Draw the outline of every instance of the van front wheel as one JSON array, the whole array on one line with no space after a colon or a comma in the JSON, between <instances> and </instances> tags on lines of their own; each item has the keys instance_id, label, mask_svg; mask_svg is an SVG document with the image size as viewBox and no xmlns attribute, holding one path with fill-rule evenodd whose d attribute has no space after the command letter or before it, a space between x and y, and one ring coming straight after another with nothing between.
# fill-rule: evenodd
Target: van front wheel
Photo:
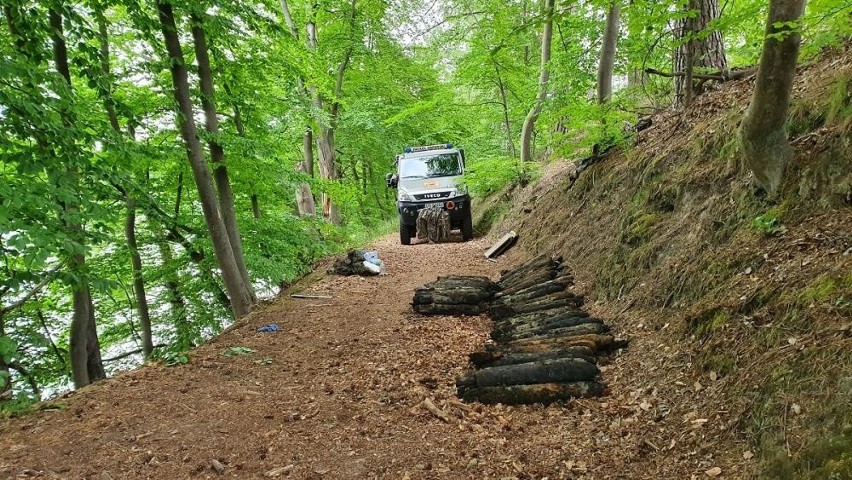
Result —
<instances>
[{"instance_id":1,"label":"van front wheel","mask_svg":"<svg viewBox=\"0 0 852 480\"><path fill-rule=\"evenodd\" d=\"M463 241L467 241L473 239L473 230L471 210L469 208L464 215L462 222L462 233Z\"/></svg>"},{"instance_id":2,"label":"van front wheel","mask_svg":"<svg viewBox=\"0 0 852 480\"><path fill-rule=\"evenodd\" d=\"M400 243L403 245L411 245L411 239L414 233L414 227L402 224L400 224Z\"/></svg>"}]
</instances>

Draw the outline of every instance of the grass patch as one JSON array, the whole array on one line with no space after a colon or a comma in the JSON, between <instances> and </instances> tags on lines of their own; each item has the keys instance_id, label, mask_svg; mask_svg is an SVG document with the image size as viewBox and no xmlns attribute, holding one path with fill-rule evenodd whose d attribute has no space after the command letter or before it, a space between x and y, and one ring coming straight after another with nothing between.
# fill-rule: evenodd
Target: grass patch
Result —
<instances>
[{"instance_id":1,"label":"grass patch","mask_svg":"<svg viewBox=\"0 0 852 480\"><path fill-rule=\"evenodd\" d=\"M823 274L812 281L808 286L803 289L798 298L798 303L802 306L808 306L821 303L836 304L844 299L847 294L852 290L852 272L845 275L839 275Z\"/></svg>"},{"instance_id":2,"label":"grass patch","mask_svg":"<svg viewBox=\"0 0 852 480\"><path fill-rule=\"evenodd\" d=\"M653 227L659 223L661 219L661 214L650 212L637 212L632 215L627 217L622 233L622 242L628 245L637 246L647 242L650 238L652 233Z\"/></svg>"},{"instance_id":3,"label":"grass patch","mask_svg":"<svg viewBox=\"0 0 852 480\"><path fill-rule=\"evenodd\" d=\"M490 198L482 199L479 203L487 206L478 217L474 224L475 233L479 235L485 235L498 223L503 219L509 210L509 203L504 199L492 198L498 196L495 195Z\"/></svg>"}]
</instances>

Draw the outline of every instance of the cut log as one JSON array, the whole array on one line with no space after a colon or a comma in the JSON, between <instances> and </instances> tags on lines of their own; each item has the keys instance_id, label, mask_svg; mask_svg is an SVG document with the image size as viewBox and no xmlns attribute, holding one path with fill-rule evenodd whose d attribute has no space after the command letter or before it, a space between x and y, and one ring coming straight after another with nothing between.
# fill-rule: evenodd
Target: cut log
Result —
<instances>
[{"instance_id":1,"label":"cut log","mask_svg":"<svg viewBox=\"0 0 852 480\"><path fill-rule=\"evenodd\" d=\"M578 325L553 329L535 334L524 333L516 334L511 334L503 341L507 343L514 341L527 340L542 340L593 334L602 334L610 332L610 327L601 323L587 323Z\"/></svg>"},{"instance_id":2,"label":"cut log","mask_svg":"<svg viewBox=\"0 0 852 480\"><path fill-rule=\"evenodd\" d=\"M524 262L509 269L501 270L501 278L505 278L517 272L523 271L525 269L533 268L537 265L545 265L549 264L552 260L552 258L545 254L540 254Z\"/></svg>"},{"instance_id":3,"label":"cut log","mask_svg":"<svg viewBox=\"0 0 852 480\"><path fill-rule=\"evenodd\" d=\"M508 280L501 280L497 283L508 293L510 293L554 279L567 274L561 266L554 266L529 272L529 274Z\"/></svg>"},{"instance_id":4,"label":"cut log","mask_svg":"<svg viewBox=\"0 0 852 480\"><path fill-rule=\"evenodd\" d=\"M566 337L542 339L528 339L509 342L501 346L502 350L513 353L540 353L555 349L576 346L585 346L594 352L605 351L609 350L617 345L612 335L606 334L591 334L589 335L572 336Z\"/></svg>"},{"instance_id":5,"label":"cut log","mask_svg":"<svg viewBox=\"0 0 852 480\"><path fill-rule=\"evenodd\" d=\"M460 305L464 304L477 305L491 299L493 295L489 292L475 287L457 287L453 288L419 288L415 290L413 304L420 305L434 303L453 305Z\"/></svg>"},{"instance_id":6,"label":"cut log","mask_svg":"<svg viewBox=\"0 0 852 480\"><path fill-rule=\"evenodd\" d=\"M553 350L541 353L507 353L500 351L484 351L471 353L469 356L472 364L477 368L494 367L541 361L562 358L580 358L592 363L596 363L596 359L593 352L586 347L578 347L580 346Z\"/></svg>"},{"instance_id":7,"label":"cut log","mask_svg":"<svg viewBox=\"0 0 852 480\"><path fill-rule=\"evenodd\" d=\"M510 289L504 289L495 295L497 298L508 297L514 297L521 298L525 296L530 298L543 295L540 291L550 290L544 294L563 290L569 286L573 285L574 279L572 275L563 275L558 277L526 288L518 289L514 287Z\"/></svg>"},{"instance_id":8,"label":"cut log","mask_svg":"<svg viewBox=\"0 0 852 480\"><path fill-rule=\"evenodd\" d=\"M509 318L496 323L495 324L494 330L500 332L508 332L553 328L559 328L583 323L594 322L603 322L603 319L589 317L587 312L578 310L572 311L565 311L564 313L555 315L537 317L526 314ZM526 320L517 320L523 318Z\"/></svg>"},{"instance_id":9,"label":"cut log","mask_svg":"<svg viewBox=\"0 0 852 480\"><path fill-rule=\"evenodd\" d=\"M561 267L561 262L544 256L534 258L531 262L530 262L513 269L503 272L499 282L504 287L516 282L521 279L529 276L537 271L555 269Z\"/></svg>"},{"instance_id":10,"label":"cut log","mask_svg":"<svg viewBox=\"0 0 852 480\"><path fill-rule=\"evenodd\" d=\"M517 242L518 236L516 232L511 231L504 235L491 247L484 254L485 257L491 259L498 257L510 249Z\"/></svg>"},{"instance_id":11,"label":"cut log","mask_svg":"<svg viewBox=\"0 0 852 480\"><path fill-rule=\"evenodd\" d=\"M495 404L499 403L507 405L533 404L540 403L545 405L559 401L564 401L574 398L601 396L605 390L604 385L595 381L583 381L570 383L550 383L531 385L499 386L466 389L458 394L464 401L471 402L477 401L484 404Z\"/></svg>"},{"instance_id":12,"label":"cut log","mask_svg":"<svg viewBox=\"0 0 852 480\"><path fill-rule=\"evenodd\" d=\"M513 385L561 382L573 382L593 379L599 371L595 364L576 357L565 358L479 369L471 372L458 378L456 384L460 392L468 388L474 388L501 385Z\"/></svg>"},{"instance_id":13,"label":"cut log","mask_svg":"<svg viewBox=\"0 0 852 480\"><path fill-rule=\"evenodd\" d=\"M427 284L423 287L438 287L442 288L459 287L473 287L496 294L501 290L498 284L483 276L469 276L452 275L440 277L435 281Z\"/></svg>"},{"instance_id":14,"label":"cut log","mask_svg":"<svg viewBox=\"0 0 852 480\"><path fill-rule=\"evenodd\" d=\"M543 325L528 326L524 325L514 328L498 330L496 329L491 332L491 338L497 341L508 341L508 339L517 339L528 338L547 334L551 335L559 332L563 329L588 324L600 325L607 330L595 333L604 333L609 330L603 323L602 319L590 317L570 317L555 321L548 322Z\"/></svg>"},{"instance_id":15,"label":"cut log","mask_svg":"<svg viewBox=\"0 0 852 480\"><path fill-rule=\"evenodd\" d=\"M495 300L506 304L513 303L526 302L546 296L555 293L561 292L565 290L567 285L563 283L556 282L555 279L520 290L516 293L508 295L496 295Z\"/></svg>"},{"instance_id":16,"label":"cut log","mask_svg":"<svg viewBox=\"0 0 852 480\"><path fill-rule=\"evenodd\" d=\"M432 303L428 304L416 304L412 306L415 312L426 315L478 315L486 312L488 308L484 305L477 305L461 304L457 305L449 304L441 304Z\"/></svg>"},{"instance_id":17,"label":"cut log","mask_svg":"<svg viewBox=\"0 0 852 480\"><path fill-rule=\"evenodd\" d=\"M536 322L543 322L572 317L588 317L589 314L575 307L572 306L568 307L560 307L552 309L511 316L500 320L495 323L498 328L503 328L508 325L512 328L523 325L530 325Z\"/></svg>"},{"instance_id":18,"label":"cut log","mask_svg":"<svg viewBox=\"0 0 852 480\"><path fill-rule=\"evenodd\" d=\"M456 383L459 396L467 401L514 404L527 403L547 403L579 396L601 395L605 387L594 380L599 371L596 365L596 355L624 345L608 333L610 329L601 319L592 317L582 310L583 297L568 290L575 280L565 269L561 259L539 255L518 267L504 272L497 283L483 277L448 276L440 278L415 291L413 302L415 311L426 314L457 315L473 315L490 312L494 325L490 336L498 343L486 345L484 350L468 355L475 369L457 378Z\"/></svg>"},{"instance_id":19,"label":"cut log","mask_svg":"<svg viewBox=\"0 0 852 480\"><path fill-rule=\"evenodd\" d=\"M572 307L577 308L583 305L583 297L578 295L574 295L567 292L560 292L529 303L506 305L499 302L492 303L491 308L492 317L497 320L501 320L515 315L547 310L562 307Z\"/></svg>"}]
</instances>

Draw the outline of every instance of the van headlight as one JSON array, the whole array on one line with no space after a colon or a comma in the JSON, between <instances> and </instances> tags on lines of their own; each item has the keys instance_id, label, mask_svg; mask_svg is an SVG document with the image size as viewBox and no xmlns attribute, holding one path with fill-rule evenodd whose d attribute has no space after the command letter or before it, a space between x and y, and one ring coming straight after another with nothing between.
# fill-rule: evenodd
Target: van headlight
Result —
<instances>
[{"instance_id":1,"label":"van headlight","mask_svg":"<svg viewBox=\"0 0 852 480\"><path fill-rule=\"evenodd\" d=\"M465 195L468 193L467 188L466 186L457 186L451 191L450 198L454 198L460 196Z\"/></svg>"},{"instance_id":2,"label":"van headlight","mask_svg":"<svg viewBox=\"0 0 852 480\"><path fill-rule=\"evenodd\" d=\"M409 194L405 192L400 191L399 194L399 200L402 201L413 201L415 200L412 195Z\"/></svg>"}]
</instances>

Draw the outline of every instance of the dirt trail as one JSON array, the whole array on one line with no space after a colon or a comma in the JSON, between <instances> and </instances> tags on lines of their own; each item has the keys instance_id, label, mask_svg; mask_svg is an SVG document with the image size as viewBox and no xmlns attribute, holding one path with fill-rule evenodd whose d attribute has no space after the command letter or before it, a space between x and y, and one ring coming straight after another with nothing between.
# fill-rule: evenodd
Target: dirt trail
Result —
<instances>
[{"instance_id":1,"label":"dirt trail","mask_svg":"<svg viewBox=\"0 0 852 480\"><path fill-rule=\"evenodd\" d=\"M0 422L0 478L30 475L48 478L258 478L269 472L292 478L683 478L702 471L650 450L668 446L646 442L644 433L654 428L650 417L636 422L642 408L616 405L611 398L577 401L559 407L454 406L454 377L467 368L467 354L486 342L489 322L485 317L421 317L410 312L412 289L445 274L456 273L495 276L508 264L484 262L485 241L402 247L391 237L374 244L386 260L389 275L380 277L324 277L303 288L305 292L332 295L332 300L296 300L285 296L261 309L235 328L192 352L190 364L174 367L153 364L86 388L63 399L65 408ZM603 369L603 381L611 384L629 373L621 357ZM450 412L450 422L443 422L418 405L427 397ZM250 355L227 357L221 353L233 345L255 349ZM256 333L257 327L274 321L284 330L276 333ZM615 387L615 394L627 399L627 387Z\"/></svg>"}]
</instances>

